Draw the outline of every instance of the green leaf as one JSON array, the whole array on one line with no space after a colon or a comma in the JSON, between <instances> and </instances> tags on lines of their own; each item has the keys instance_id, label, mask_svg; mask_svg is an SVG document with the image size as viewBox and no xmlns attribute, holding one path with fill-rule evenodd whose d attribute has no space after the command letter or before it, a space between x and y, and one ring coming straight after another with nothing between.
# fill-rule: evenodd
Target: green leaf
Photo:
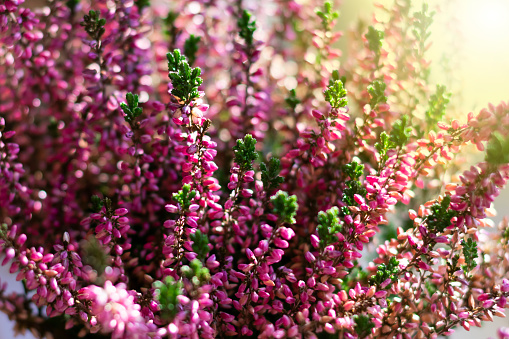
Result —
<instances>
[{"instance_id":1,"label":"green leaf","mask_svg":"<svg viewBox=\"0 0 509 339\"><path fill-rule=\"evenodd\" d=\"M338 242L337 234L341 231L342 227L339 217L339 207L333 207L325 211L320 211L318 214L318 219L317 232L320 239L320 244L323 248L331 244Z\"/></svg>"},{"instance_id":2,"label":"green leaf","mask_svg":"<svg viewBox=\"0 0 509 339\"><path fill-rule=\"evenodd\" d=\"M119 103L122 109L126 115L125 117L125 121L131 124L134 122L135 118L139 117L142 113L142 108L138 106L139 104L139 100L138 95L127 92L126 97L127 104L123 103Z\"/></svg>"},{"instance_id":3,"label":"green leaf","mask_svg":"<svg viewBox=\"0 0 509 339\"><path fill-rule=\"evenodd\" d=\"M253 169L253 161L257 159L258 155L256 151L255 146L257 141L250 134L246 134L244 139L238 139L236 146L233 147L234 155L234 160L241 170L242 171L248 171Z\"/></svg>"},{"instance_id":4,"label":"green leaf","mask_svg":"<svg viewBox=\"0 0 509 339\"><path fill-rule=\"evenodd\" d=\"M500 132L495 132L491 134L490 139L488 143L485 157L485 161L490 164L496 166L509 163L509 137L504 137Z\"/></svg>"},{"instance_id":5,"label":"green leaf","mask_svg":"<svg viewBox=\"0 0 509 339\"><path fill-rule=\"evenodd\" d=\"M322 19L322 25L323 29L327 31L332 29L333 27L332 28L333 21L339 17L339 12L333 10L333 2L328 0L324 2L324 4L323 9L318 9L320 8L315 9L315 13Z\"/></svg>"},{"instance_id":6,"label":"green leaf","mask_svg":"<svg viewBox=\"0 0 509 339\"><path fill-rule=\"evenodd\" d=\"M376 80L370 84L367 89L370 96L370 100L369 104L373 110L376 106L378 104L387 102L387 96L385 96L385 93L386 85L383 81L377 80Z\"/></svg>"},{"instance_id":7,"label":"green leaf","mask_svg":"<svg viewBox=\"0 0 509 339\"><path fill-rule=\"evenodd\" d=\"M201 37L191 34L186 40L184 44L184 54L187 56L189 64L193 65L196 59L196 54L199 48L199 43L201 39Z\"/></svg>"},{"instance_id":8,"label":"green leaf","mask_svg":"<svg viewBox=\"0 0 509 339\"><path fill-rule=\"evenodd\" d=\"M301 102L296 96L296 91L297 90L294 89L290 90L289 95L285 100L288 105L294 110L295 110L297 105Z\"/></svg>"},{"instance_id":9,"label":"green leaf","mask_svg":"<svg viewBox=\"0 0 509 339\"><path fill-rule=\"evenodd\" d=\"M408 126L408 116L404 115L401 119L397 120L393 125L393 129L392 129L390 137L390 141L394 147L401 147L405 146L409 137L411 136L412 128Z\"/></svg>"},{"instance_id":10,"label":"green leaf","mask_svg":"<svg viewBox=\"0 0 509 339\"><path fill-rule=\"evenodd\" d=\"M391 257L387 264L380 264L377 269L377 271L370 279L370 284L379 286L388 279L391 279L392 282L396 281L399 271L399 261L395 257ZM391 287L391 283L384 288L387 289Z\"/></svg>"},{"instance_id":11,"label":"green leaf","mask_svg":"<svg viewBox=\"0 0 509 339\"><path fill-rule=\"evenodd\" d=\"M239 36L244 39L247 46L252 46L254 40L253 36L256 29L256 21L252 18L252 14L245 10L244 10L241 17L238 19L237 24L239 31Z\"/></svg>"},{"instance_id":12,"label":"green leaf","mask_svg":"<svg viewBox=\"0 0 509 339\"><path fill-rule=\"evenodd\" d=\"M195 233L190 234L190 237L193 242L192 247L193 251L197 254L197 258L201 260L202 261L204 261L208 252L210 251L209 244L208 236L207 235L202 233L200 230L196 230Z\"/></svg>"},{"instance_id":13,"label":"green leaf","mask_svg":"<svg viewBox=\"0 0 509 339\"><path fill-rule=\"evenodd\" d=\"M203 263L197 259L193 259L189 265L189 266L185 265L181 267L181 271L183 276L190 280L194 285L198 286L209 281L210 279L210 274L209 270L205 267L203 267Z\"/></svg>"},{"instance_id":14,"label":"green leaf","mask_svg":"<svg viewBox=\"0 0 509 339\"><path fill-rule=\"evenodd\" d=\"M66 5L69 9L74 10L77 5L79 4L80 0L68 0L66 3Z\"/></svg>"},{"instance_id":15,"label":"green leaf","mask_svg":"<svg viewBox=\"0 0 509 339\"><path fill-rule=\"evenodd\" d=\"M179 203L182 206L183 210L187 210L190 206L197 193L195 190L191 190L191 188L190 184L184 184L182 190L181 190L177 193L173 193L173 199Z\"/></svg>"},{"instance_id":16,"label":"green leaf","mask_svg":"<svg viewBox=\"0 0 509 339\"><path fill-rule=\"evenodd\" d=\"M135 0L135 4L138 9L138 12L141 13L144 8L149 7L150 7L150 1L148 0Z\"/></svg>"},{"instance_id":17,"label":"green leaf","mask_svg":"<svg viewBox=\"0 0 509 339\"><path fill-rule=\"evenodd\" d=\"M171 94L184 101L184 104L188 104L193 100L199 97L198 87L202 84L203 80L200 78L201 72L201 68L191 68L185 57L181 54L179 49L175 49L173 53L167 53L169 73L168 75L172 83L173 87Z\"/></svg>"},{"instance_id":18,"label":"green leaf","mask_svg":"<svg viewBox=\"0 0 509 339\"><path fill-rule=\"evenodd\" d=\"M91 197L92 211L95 213L99 213L103 206L104 205L102 200L96 195L95 195Z\"/></svg>"},{"instance_id":19,"label":"green leaf","mask_svg":"<svg viewBox=\"0 0 509 339\"><path fill-rule=\"evenodd\" d=\"M278 215L281 222L285 222L290 224L294 224L296 222L295 218L298 208L297 198L295 195L289 196L287 192L282 191L278 191L276 194L271 197L271 201L273 205L273 209L274 213Z\"/></svg>"},{"instance_id":20,"label":"green leaf","mask_svg":"<svg viewBox=\"0 0 509 339\"><path fill-rule=\"evenodd\" d=\"M100 12L98 11L90 10L88 14L85 14L83 20L80 24L85 30L91 38L95 40L99 40L102 35L105 31L103 26L106 24L106 20L104 18L100 19Z\"/></svg>"},{"instance_id":21,"label":"green leaf","mask_svg":"<svg viewBox=\"0 0 509 339\"><path fill-rule=\"evenodd\" d=\"M446 87L441 85L437 85L435 94L431 95L429 102L429 107L425 114L425 119L427 126L429 130L437 130L437 123L444 118L446 109L448 104L450 100L451 94L446 92Z\"/></svg>"},{"instance_id":22,"label":"green leaf","mask_svg":"<svg viewBox=\"0 0 509 339\"><path fill-rule=\"evenodd\" d=\"M359 163L355 161L352 162L347 164L343 166L343 171L347 176L351 178L351 180L357 180L363 175L364 169L364 165Z\"/></svg>"},{"instance_id":23,"label":"green leaf","mask_svg":"<svg viewBox=\"0 0 509 339\"><path fill-rule=\"evenodd\" d=\"M155 298L159 303L160 308L161 312L161 318L167 320L171 320L176 315L178 311L177 307L179 303L177 297L182 294L182 282L175 282L174 277L167 276L164 282L160 281L153 282L153 286L155 290Z\"/></svg>"},{"instance_id":24,"label":"green leaf","mask_svg":"<svg viewBox=\"0 0 509 339\"><path fill-rule=\"evenodd\" d=\"M449 208L451 200L450 196L446 195L443 199L441 203L436 203L431 206L431 215L428 216L426 220L427 222L428 230L435 233L440 233L444 231L448 227L451 225L451 219L456 216L457 216L458 212L450 209Z\"/></svg>"},{"instance_id":25,"label":"green leaf","mask_svg":"<svg viewBox=\"0 0 509 339\"><path fill-rule=\"evenodd\" d=\"M343 166L343 171L350 180L345 181L345 188L343 189L342 200L347 206L356 206L359 204L355 201L354 196L355 194L359 194L365 199L367 192L363 185L359 180L363 173L364 169L364 165L358 163L354 161L350 163ZM349 210L345 205L340 211L345 215L350 214Z\"/></svg>"},{"instance_id":26,"label":"green leaf","mask_svg":"<svg viewBox=\"0 0 509 339\"><path fill-rule=\"evenodd\" d=\"M265 192L269 192L275 189L284 182L284 177L279 176L280 170L280 160L276 158L272 157L269 161L267 166L264 162L260 164L261 174L261 178Z\"/></svg>"},{"instance_id":27,"label":"green leaf","mask_svg":"<svg viewBox=\"0 0 509 339\"><path fill-rule=\"evenodd\" d=\"M339 78L339 73L334 70L332 79L329 80L329 85L324 91L325 100L329 103L332 107L337 109L341 107L345 107L348 103L346 98L347 92L342 81Z\"/></svg>"},{"instance_id":28,"label":"green leaf","mask_svg":"<svg viewBox=\"0 0 509 339\"><path fill-rule=\"evenodd\" d=\"M391 140L388 134L384 131L380 133L380 142L375 143L375 147L378 152L379 152L380 156L380 164L384 164L388 159L387 151L395 147L394 143Z\"/></svg>"},{"instance_id":29,"label":"green leaf","mask_svg":"<svg viewBox=\"0 0 509 339\"><path fill-rule=\"evenodd\" d=\"M369 26L368 31L365 35L365 36L368 41L369 49L375 53L376 55L380 55L380 51L382 46L382 41L384 37L384 32L376 30L373 26Z\"/></svg>"},{"instance_id":30,"label":"green leaf","mask_svg":"<svg viewBox=\"0 0 509 339\"><path fill-rule=\"evenodd\" d=\"M467 241L463 240L462 239L461 244L463 247L463 253L465 260L465 265L461 265L463 270L467 276L477 265L475 261L476 258L478 258L478 251L477 244L472 238L468 238Z\"/></svg>"},{"instance_id":31,"label":"green leaf","mask_svg":"<svg viewBox=\"0 0 509 339\"><path fill-rule=\"evenodd\" d=\"M375 324L371 321L369 317L365 315L354 315L353 317L355 324L355 330L359 338L364 338L372 334L371 329L375 328Z\"/></svg>"}]
</instances>

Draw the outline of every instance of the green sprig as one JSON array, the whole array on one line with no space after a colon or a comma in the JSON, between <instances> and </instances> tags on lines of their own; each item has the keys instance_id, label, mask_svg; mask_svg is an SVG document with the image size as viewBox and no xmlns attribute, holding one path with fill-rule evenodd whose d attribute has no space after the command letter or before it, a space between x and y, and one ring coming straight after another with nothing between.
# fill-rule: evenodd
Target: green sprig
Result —
<instances>
[{"instance_id":1,"label":"green sprig","mask_svg":"<svg viewBox=\"0 0 509 339\"><path fill-rule=\"evenodd\" d=\"M386 103L387 101L387 96L385 96L385 94L386 84L382 81L378 80L374 80L367 88L368 92L370 96L370 100L369 103L372 109L376 107L376 105L382 103Z\"/></svg>"},{"instance_id":2,"label":"green sprig","mask_svg":"<svg viewBox=\"0 0 509 339\"><path fill-rule=\"evenodd\" d=\"M244 9L240 18L238 19L237 24L239 31L239 36L244 39L247 46L252 46L254 39L253 35L256 30L256 22L250 12Z\"/></svg>"},{"instance_id":3,"label":"green sprig","mask_svg":"<svg viewBox=\"0 0 509 339\"><path fill-rule=\"evenodd\" d=\"M370 335L372 329L376 327L375 326L374 322L372 322L368 316L364 315L354 315L353 317L355 324L355 330L359 338L364 338Z\"/></svg>"},{"instance_id":4,"label":"green sprig","mask_svg":"<svg viewBox=\"0 0 509 339\"><path fill-rule=\"evenodd\" d=\"M338 241L337 234L341 231L342 227L339 216L339 208L334 206L326 211L320 211L318 214L318 219L317 232L320 239L320 244L322 248L327 246Z\"/></svg>"},{"instance_id":5,"label":"green sprig","mask_svg":"<svg viewBox=\"0 0 509 339\"><path fill-rule=\"evenodd\" d=\"M408 139L411 135L412 129L408 123L408 116L404 115L401 119L397 120L394 124L390 136L390 141L393 147L402 147L406 145Z\"/></svg>"},{"instance_id":6,"label":"green sprig","mask_svg":"<svg viewBox=\"0 0 509 339\"><path fill-rule=\"evenodd\" d=\"M325 100L329 103L332 107L337 109L341 107L345 107L348 103L347 98L346 100L347 91L344 87L344 83L340 80L338 71L333 71L332 77L329 81L329 85L324 91Z\"/></svg>"},{"instance_id":7,"label":"green sprig","mask_svg":"<svg viewBox=\"0 0 509 339\"><path fill-rule=\"evenodd\" d=\"M234 160L242 171L248 171L253 169L253 161L257 159L258 155L255 148L256 143L256 139L252 137L252 135L248 134L244 136L244 139L238 139L237 144L233 147L234 155Z\"/></svg>"},{"instance_id":8,"label":"green sprig","mask_svg":"<svg viewBox=\"0 0 509 339\"><path fill-rule=\"evenodd\" d=\"M298 207L297 198L295 195L289 196L287 192L283 191L279 191L274 195L272 196L270 200L273 205L273 212L279 216L279 220L286 223L293 224L296 222L295 217L297 213Z\"/></svg>"},{"instance_id":9,"label":"green sprig","mask_svg":"<svg viewBox=\"0 0 509 339\"><path fill-rule=\"evenodd\" d=\"M173 193L173 199L179 203L182 206L183 210L187 210L192 203L192 201L195 197L197 193L195 190L191 190L191 186L188 184L184 184L181 190L177 193Z\"/></svg>"},{"instance_id":10,"label":"green sprig","mask_svg":"<svg viewBox=\"0 0 509 339\"><path fill-rule=\"evenodd\" d=\"M295 110L297 105L301 102L297 97L296 95L296 91L297 90L293 89L289 91L289 94L285 101L293 110Z\"/></svg>"},{"instance_id":11,"label":"green sprig","mask_svg":"<svg viewBox=\"0 0 509 339\"><path fill-rule=\"evenodd\" d=\"M488 143L485 158L486 162L492 165L497 166L509 163L509 137L505 137L499 132L492 133L492 134Z\"/></svg>"},{"instance_id":12,"label":"green sprig","mask_svg":"<svg viewBox=\"0 0 509 339\"><path fill-rule=\"evenodd\" d=\"M370 284L379 286L385 281L390 278L393 283L397 278L399 270L399 261L395 257L391 257L387 264L381 264L378 266L376 274L370 278ZM390 284L384 288L390 288Z\"/></svg>"},{"instance_id":13,"label":"green sprig","mask_svg":"<svg viewBox=\"0 0 509 339\"><path fill-rule=\"evenodd\" d=\"M427 218L427 224L429 230L435 233L440 233L444 231L448 227L451 225L451 219L459 214L456 211L449 209L450 204L451 200L450 196L445 196L441 202L442 203L436 203L431 206L432 213Z\"/></svg>"},{"instance_id":14,"label":"green sprig","mask_svg":"<svg viewBox=\"0 0 509 339\"><path fill-rule=\"evenodd\" d=\"M193 100L200 97L198 87L202 84L203 80L200 78L201 72L201 68L191 68L185 57L181 53L179 49L175 49L173 53L168 53L167 55L169 72L169 77L172 83L173 87L171 91L172 95L184 101L184 104L188 104Z\"/></svg>"},{"instance_id":15,"label":"green sprig","mask_svg":"<svg viewBox=\"0 0 509 339\"><path fill-rule=\"evenodd\" d=\"M468 275L477 265L475 259L478 258L478 251L477 244L472 238L468 238L467 241L463 240L462 239L461 244L463 247L463 253L465 260L465 265L462 265L462 268L466 275Z\"/></svg>"},{"instance_id":16,"label":"green sprig","mask_svg":"<svg viewBox=\"0 0 509 339\"><path fill-rule=\"evenodd\" d=\"M99 40L102 35L104 34L105 30L104 26L106 23L106 19L100 17L100 11L90 10L88 14L85 14L83 20L80 25L84 27L86 32L88 33L91 38L95 40Z\"/></svg>"},{"instance_id":17,"label":"green sprig","mask_svg":"<svg viewBox=\"0 0 509 339\"><path fill-rule=\"evenodd\" d=\"M181 271L183 275L188 279L196 286L198 286L209 281L210 279L210 273L208 268L204 267L202 262L197 259L193 259L188 267L187 265L182 266Z\"/></svg>"},{"instance_id":18,"label":"green sprig","mask_svg":"<svg viewBox=\"0 0 509 339\"><path fill-rule=\"evenodd\" d=\"M193 242L192 247L193 251L197 254L197 258L201 260L201 261L205 260L207 254L210 250L209 245L209 240L207 235L202 233L200 230L196 230L195 233L190 234L190 237Z\"/></svg>"},{"instance_id":19,"label":"green sprig","mask_svg":"<svg viewBox=\"0 0 509 339\"><path fill-rule=\"evenodd\" d=\"M120 105L122 109L126 115L124 120L130 124L132 124L135 120L135 119L141 115L143 111L141 107L139 107L139 98L137 94L133 95L130 91L126 95L127 104L125 103L120 103Z\"/></svg>"},{"instance_id":20,"label":"green sprig","mask_svg":"<svg viewBox=\"0 0 509 339\"><path fill-rule=\"evenodd\" d=\"M437 130L437 123L444 118L446 109L451 97L451 93L446 92L446 87L442 85L437 85L435 94L432 94L429 100L429 107L425 114L425 119L427 126L429 130Z\"/></svg>"},{"instance_id":21,"label":"green sprig","mask_svg":"<svg viewBox=\"0 0 509 339\"><path fill-rule=\"evenodd\" d=\"M201 40L201 37L191 34L186 40L184 44L184 53L187 57L188 59L189 65L193 65L196 59L196 55L198 51L199 47L199 44Z\"/></svg>"},{"instance_id":22,"label":"green sprig","mask_svg":"<svg viewBox=\"0 0 509 339\"><path fill-rule=\"evenodd\" d=\"M324 30L328 30L332 29L333 21L339 17L339 11L334 11L333 9L333 5L332 1L326 1L324 3L323 9L319 8L315 9L315 13L322 19L322 26Z\"/></svg>"},{"instance_id":23,"label":"green sprig","mask_svg":"<svg viewBox=\"0 0 509 339\"><path fill-rule=\"evenodd\" d=\"M177 297L182 294L182 282L175 282L174 277L167 276L164 282L160 281L153 282L153 286L155 290L155 298L159 303L161 311L161 317L166 320L170 320L176 315L177 311L177 307L179 303Z\"/></svg>"},{"instance_id":24,"label":"green sprig","mask_svg":"<svg viewBox=\"0 0 509 339\"><path fill-rule=\"evenodd\" d=\"M384 32L376 30L373 26L369 26L368 31L365 35L365 37L368 41L368 45L370 50L376 54L374 55L380 56L381 46L382 48L382 42L384 38Z\"/></svg>"},{"instance_id":25,"label":"green sprig","mask_svg":"<svg viewBox=\"0 0 509 339\"><path fill-rule=\"evenodd\" d=\"M267 166L264 162L260 164L261 174L261 178L263 185L264 189L269 192L279 187L284 181L283 177L279 176L280 170L280 160L276 158L272 157L269 161Z\"/></svg>"}]
</instances>

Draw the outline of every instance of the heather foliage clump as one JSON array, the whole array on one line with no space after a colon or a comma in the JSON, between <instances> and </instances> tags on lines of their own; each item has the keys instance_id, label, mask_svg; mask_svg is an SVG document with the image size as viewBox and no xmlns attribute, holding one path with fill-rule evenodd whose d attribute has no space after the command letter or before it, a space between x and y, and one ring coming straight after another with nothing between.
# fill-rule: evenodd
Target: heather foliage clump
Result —
<instances>
[{"instance_id":1,"label":"heather foliage clump","mask_svg":"<svg viewBox=\"0 0 509 339\"><path fill-rule=\"evenodd\" d=\"M5 284L0 287L0 310L8 315L18 332L31 331L36 337L71 338L437 338L461 326L467 330L504 314L509 296L509 227L507 219L492 231L493 202L509 178L509 104L503 102L453 120L448 105L452 97L446 86L430 82L428 52L433 14L426 5L416 9L409 0L397 0L393 7L376 9L390 15L390 21L361 24L352 32L345 63L335 44L342 35L334 26L341 17L334 1L280 1L264 7L264 1L127 1L49 0L42 8L31 8L21 0L1 0L0 5L0 247L2 263L24 285L25 293L9 293ZM475 162L464 150L469 143L485 154L483 162ZM509 338L508 329L499 330L500 338Z\"/></svg>"}]
</instances>

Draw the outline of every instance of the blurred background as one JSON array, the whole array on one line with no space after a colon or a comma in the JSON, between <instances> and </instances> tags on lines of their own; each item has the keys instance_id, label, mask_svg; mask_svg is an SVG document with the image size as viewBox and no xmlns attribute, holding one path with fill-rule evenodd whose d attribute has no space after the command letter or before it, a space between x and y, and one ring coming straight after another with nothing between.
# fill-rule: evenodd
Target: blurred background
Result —
<instances>
[{"instance_id":1,"label":"blurred background","mask_svg":"<svg viewBox=\"0 0 509 339\"><path fill-rule=\"evenodd\" d=\"M501 101L509 101L509 0L429 0L430 9L436 8L431 39L433 43L428 53L432 63L431 82L447 85L448 90L453 93L452 101L454 113L462 120L470 112L476 113L489 103L497 104ZM375 8L373 0L343 0L337 27L345 32L360 19L370 22ZM469 333L462 329L450 337L456 339L471 337L476 338L496 338L496 329L501 326L509 326L509 319L497 318L496 323L488 323L481 329L473 327ZM509 215L509 190L505 189L494 205L499 214L493 219L497 225L504 215ZM1 281L9 283L8 291L23 292L21 283L15 281L15 276L9 274L7 267L0 267ZM12 326L5 314L0 313L0 339L13 339ZM37 7L45 2L41 0L26 0L28 7ZM33 338L32 334L24 334L16 338ZM415 1L416 10L421 7L423 1ZM386 5L392 4L391 0L378 1ZM346 34L341 43L346 46ZM349 56L344 54L341 59L345 59Z\"/></svg>"}]
</instances>

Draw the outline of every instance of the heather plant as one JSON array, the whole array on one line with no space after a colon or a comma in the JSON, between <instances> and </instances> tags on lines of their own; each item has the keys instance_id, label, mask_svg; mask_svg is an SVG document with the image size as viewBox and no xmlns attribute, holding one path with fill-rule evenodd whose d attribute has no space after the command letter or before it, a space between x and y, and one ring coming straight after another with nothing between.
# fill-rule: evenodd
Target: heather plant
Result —
<instances>
[{"instance_id":1,"label":"heather plant","mask_svg":"<svg viewBox=\"0 0 509 339\"><path fill-rule=\"evenodd\" d=\"M341 19L336 4L328 0L261 2L224 1L171 1L163 5L144 0L48 1L44 7L33 9L21 0L0 0L0 246L2 261L23 285L25 293L7 293L5 283L0 287L0 309L13 321L16 332L31 331L37 338L228 338L436 338L504 316L509 296L509 227L507 218L492 232L493 202L509 178L509 104L503 102L453 120L448 116L449 90L430 81L430 63L427 57L433 13L427 5L415 9L410 0L397 0L393 7L376 9L390 15L387 22L360 23L351 35L345 64L341 64L335 43L341 36L334 24ZM461 151L470 143L486 156L477 163ZM508 329L499 330L500 338L509 338ZM471 162L461 170L464 159Z\"/></svg>"}]
</instances>

